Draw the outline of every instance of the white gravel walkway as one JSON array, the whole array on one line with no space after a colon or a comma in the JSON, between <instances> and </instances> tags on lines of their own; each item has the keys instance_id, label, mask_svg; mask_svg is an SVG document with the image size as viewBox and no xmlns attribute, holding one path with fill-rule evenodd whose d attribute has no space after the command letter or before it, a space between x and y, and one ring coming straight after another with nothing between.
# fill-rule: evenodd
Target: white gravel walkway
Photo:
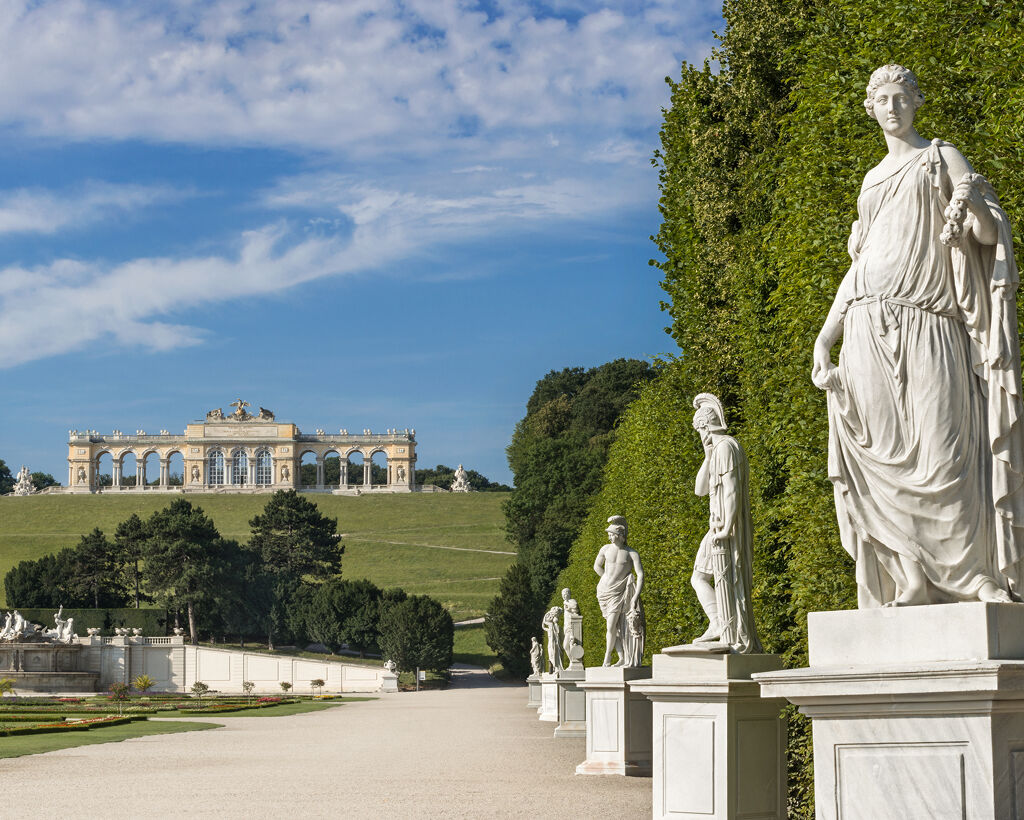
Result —
<instances>
[{"instance_id":1,"label":"white gravel walkway","mask_svg":"<svg viewBox=\"0 0 1024 820\"><path fill-rule=\"evenodd\" d=\"M105 818L219 818L457 818L646 818L651 816L651 781L645 778L575 776L575 766L585 757L584 740L553 739L553 724L538 722L535 710L526 708L526 687L496 684L483 673L461 672L450 689L381 696L379 701L347 704L325 711L287 717L220 718L226 728L95 745L0 761L0 779L4 784L0 815L12 818Z\"/></svg>"}]
</instances>

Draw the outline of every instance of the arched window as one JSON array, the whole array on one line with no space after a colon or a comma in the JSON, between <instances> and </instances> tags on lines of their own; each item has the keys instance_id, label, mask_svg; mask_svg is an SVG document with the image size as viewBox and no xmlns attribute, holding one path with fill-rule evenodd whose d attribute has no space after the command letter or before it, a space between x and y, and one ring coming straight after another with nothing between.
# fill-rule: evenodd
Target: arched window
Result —
<instances>
[{"instance_id":1,"label":"arched window","mask_svg":"<svg viewBox=\"0 0 1024 820\"><path fill-rule=\"evenodd\" d=\"M208 457L208 484L213 485L223 485L225 482L225 461L223 452L216 450L210 453Z\"/></svg>"},{"instance_id":2,"label":"arched window","mask_svg":"<svg viewBox=\"0 0 1024 820\"><path fill-rule=\"evenodd\" d=\"M248 458L244 449L240 448L232 452L231 465L231 483L235 485L245 485L248 481Z\"/></svg>"},{"instance_id":3,"label":"arched window","mask_svg":"<svg viewBox=\"0 0 1024 820\"><path fill-rule=\"evenodd\" d=\"M256 453L255 460L255 483L258 485L269 485L273 483L272 459L269 451L265 449L261 449Z\"/></svg>"}]
</instances>

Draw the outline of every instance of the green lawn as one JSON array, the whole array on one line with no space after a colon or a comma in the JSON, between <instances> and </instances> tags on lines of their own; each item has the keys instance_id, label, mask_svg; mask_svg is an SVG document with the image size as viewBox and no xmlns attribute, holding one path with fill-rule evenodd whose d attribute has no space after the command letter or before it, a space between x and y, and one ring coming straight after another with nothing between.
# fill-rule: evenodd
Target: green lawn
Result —
<instances>
[{"instance_id":1,"label":"green lawn","mask_svg":"<svg viewBox=\"0 0 1024 820\"><path fill-rule=\"evenodd\" d=\"M456 628L454 637L453 658L454 663L461 663L488 668L496 662L496 656L485 641L483 624L473 624Z\"/></svg>"},{"instance_id":2,"label":"green lawn","mask_svg":"<svg viewBox=\"0 0 1024 820\"><path fill-rule=\"evenodd\" d=\"M126 724L114 726L94 728L86 731L6 737L0 738L0 759L48 752L56 750L101 743L119 742L130 738L220 728L224 724L193 721L162 720L158 721L140 720Z\"/></svg>"},{"instance_id":3,"label":"green lawn","mask_svg":"<svg viewBox=\"0 0 1024 820\"><path fill-rule=\"evenodd\" d=\"M380 587L401 586L410 593L431 595L445 604L457 621L481 616L497 590L498 580L515 557L504 535L501 505L507 493L444 494L440 493L349 496L307 494L327 516L336 517L346 550L342 574L349 579L368 578ZM80 536L98 527L111 536L117 524L135 512L144 517L168 504L174 496L125 494L113 496L45 496L0 498L0 579L15 563L76 544ZM248 521L261 510L269 495L188 495L190 502L203 508L214 521L223 536L245 541L249 534ZM6 604L1 587L0 602Z\"/></svg>"}]
</instances>

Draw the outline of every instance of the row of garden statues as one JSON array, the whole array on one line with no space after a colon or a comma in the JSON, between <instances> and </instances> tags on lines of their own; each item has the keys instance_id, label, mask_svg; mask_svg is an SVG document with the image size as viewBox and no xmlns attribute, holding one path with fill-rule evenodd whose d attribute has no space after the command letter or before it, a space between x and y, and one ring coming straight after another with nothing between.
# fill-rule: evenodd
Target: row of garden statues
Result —
<instances>
[{"instance_id":1,"label":"row of garden statues","mask_svg":"<svg viewBox=\"0 0 1024 820\"><path fill-rule=\"evenodd\" d=\"M914 126L916 114L925 99L913 72L892 63L871 73L863 106L882 131L888 154L863 179L848 244L851 261L813 348L812 382L826 393L829 424L827 471L833 486L840 541L855 562L859 608L967 602L1020 602L1024 593L1024 408L1016 297L1020 277L1014 257L1012 225L991 184L949 142L921 137ZM691 582L710 625L696 641L728 652L762 652L751 609L752 532L746 456L738 442L726 433L725 412L714 395L697 395L693 423L704 445L705 458L696 480L696 493L710 497L709 529L698 550ZM610 542L597 554L598 598L607 626L605 666L616 650L619 666L637 664L636 637L642 647L643 617L640 602L643 574L639 556L626 545L626 522L618 516L609 519ZM549 631L549 650L555 669L562 663ZM843 339L837 365L831 350ZM534 672L539 671L537 643L534 638Z\"/></svg>"},{"instance_id":2,"label":"row of garden statues","mask_svg":"<svg viewBox=\"0 0 1024 820\"><path fill-rule=\"evenodd\" d=\"M762 651L754 624L751 598L752 576L752 527L749 497L749 470L746 455L738 440L728 435L723 407L716 397L705 392L695 397L693 425L700 437L706 454L695 483L695 492L710 499L709 528L698 549L691 583L708 620L708 629L693 642L697 647L714 652L758 653ZM600 548L593 567L598 576L597 599L606 627L603 666L638 667L642 662L646 627L641 595L645 576L640 556L627 542L628 524L624 516L614 515L607 520L609 542ZM581 635L571 641L568 632L571 615L578 619L578 607L566 588L562 592L565 608L552 607L545 615L541 625L547 634L549 672L564 670L562 650L573 660L573 641L581 643ZM534 674L540 674L543 666L542 648L536 638L532 638L531 663ZM557 622L564 612L567 636L563 641Z\"/></svg>"},{"instance_id":3,"label":"row of garden statues","mask_svg":"<svg viewBox=\"0 0 1024 820\"><path fill-rule=\"evenodd\" d=\"M51 629L43 629L39 625L28 622L17 610L6 614L3 625L0 629L0 641L54 641L62 643L70 643L75 639L74 618L63 619L63 606L54 614L55 628Z\"/></svg>"}]
</instances>

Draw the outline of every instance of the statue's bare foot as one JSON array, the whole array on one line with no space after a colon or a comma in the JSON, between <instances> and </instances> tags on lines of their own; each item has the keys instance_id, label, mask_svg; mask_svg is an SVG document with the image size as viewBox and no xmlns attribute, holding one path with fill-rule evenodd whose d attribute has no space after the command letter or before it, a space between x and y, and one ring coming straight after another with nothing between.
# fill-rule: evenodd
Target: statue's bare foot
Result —
<instances>
[{"instance_id":1,"label":"statue's bare foot","mask_svg":"<svg viewBox=\"0 0 1024 820\"><path fill-rule=\"evenodd\" d=\"M712 623L703 635L693 640L693 643L718 641L721 636L721 627L716 623Z\"/></svg>"},{"instance_id":2,"label":"statue's bare foot","mask_svg":"<svg viewBox=\"0 0 1024 820\"><path fill-rule=\"evenodd\" d=\"M1012 602L1012 599L1007 590L1000 587L992 580L987 580L982 586L978 594L979 601L984 602Z\"/></svg>"}]
</instances>

